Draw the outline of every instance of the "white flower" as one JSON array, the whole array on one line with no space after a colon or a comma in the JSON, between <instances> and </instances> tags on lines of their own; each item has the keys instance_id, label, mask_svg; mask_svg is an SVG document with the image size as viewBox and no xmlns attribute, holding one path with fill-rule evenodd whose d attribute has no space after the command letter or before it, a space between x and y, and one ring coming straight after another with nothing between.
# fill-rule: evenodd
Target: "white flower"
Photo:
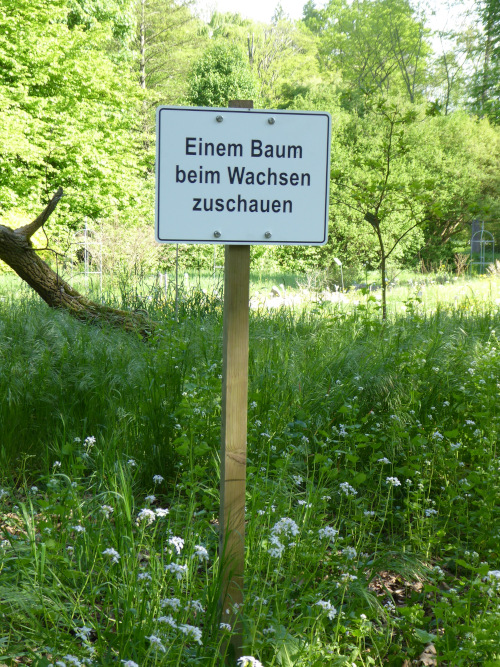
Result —
<instances>
[{"instance_id":1,"label":"white flower","mask_svg":"<svg viewBox=\"0 0 500 667\"><path fill-rule=\"evenodd\" d=\"M393 486L399 486L402 484L401 483L397 477L387 477L386 480L386 484Z\"/></svg>"},{"instance_id":2,"label":"white flower","mask_svg":"<svg viewBox=\"0 0 500 667\"><path fill-rule=\"evenodd\" d=\"M332 541L334 541L339 531L329 526L324 527L326 528L319 529L318 534L320 538L326 538Z\"/></svg>"},{"instance_id":3,"label":"white flower","mask_svg":"<svg viewBox=\"0 0 500 667\"><path fill-rule=\"evenodd\" d=\"M124 661L126 660L121 660L122 664L123 662L124 667L139 667L139 665L133 661L132 660Z\"/></svg>"},{"instance_id":4,"label":"white flower","mask_svg":"<svg viewBox=\"0 0 500 667\"><path fill-rule=\"evenodd\" d=\"M152 636L146 637L157 650L161 650L162 652L166 652L166 649L159 638L154 635L150 635Z\"/></svg>"},{"instance_id":5,"label":"white flower","mask_svg":"<svg viewBox=\"0 0 500 667\"><path fill-rule=\"evenodd\" d=\"M165 508L165 509L160 508L156 508L155 511L157 517L162 518L168 515L169 513L169 509Z\"/></svg>"},{"instance_id":6,"label":"white flower","mask_svg":"<svg viewBox=\"0 0 500 667\"><path fill-rule=\"evenodd\" d=\"M106 548L102 553L102 554L110 557L112 562L117 564L120 558L120 554L113 548Z\"/></svg>"},{"instance_id":7,"label":"white flower","mask_svg":"<svg viewBox=\"0 0 500 667\"><path fill-rule=\"evenodd\" d=\"M429 517L433 515L437 515L439 513L434 509L425 509L424 512L426 517Z\"/></svg>"},{"instance_id":8,"label":"white flower","mask_svg":"<svg viewBox=\"0 0 500 667\"><path fill-rule=\"evenodd\" d=\"M174 574L178 580L182 579L183 575L186 573L187 569L187 565L179 565L175 563L171 563L167 565L166 564L165 570Z\"/></svg>"},{"instance_id":9,"label":"white flower","mask_svg":"<svg viewBox=\"0 0 500 667\"><path fill-rule=\"evenodd\" d=\"M364 510L364 516L368 517L372 517L375 516L375 511Z\"/></svg>"},{"instance_id":10,"label":"white flower","mask_svg":"<svg viewBox=\"0 0 500 667\"><path fill-rule=\"evenodd\" d=\"M184 541L182 538L173 536L175 537L170 537L168 541L169 545L170 545L174 547L178 555L180 554L184 546Z\"/></svg>"},{"instance_id":11,"label":"white flower","mask_svg":"<svg viewBox=\"0 0 500 667\"><path fill-rule=\"evenodd\" d=\"M195 545L194 550L193 557L198 557L199 561L208 560L209 556L208 552L206 548L200 545Z\"/></svg>"},{"instance_id":12,"label":"white flower","mask_svg":"<svg viewBox=\"0 0 500 667\"><path fill-rule=\"evenodd\" d=\"M385 457L382 458L377 461L380 463L386 464L390 464L390 460Z\"/></svg>"},{"instance_id":13,"label":"white flower","mask_svg":"<svg viewBox=\"0 0 500 667\"><path fill-rule=\"evenodd\" d=\"M225 630L229 632L232 630L231 625L226 623L220 623L219 627L221 630Z\"/></svg>"},{"instance_id":14,"label":"white flower","mask_svg":"<svg viewBox=\"0 0 500 667\"><path fill-rule=\"evenodd\" d=\"M354 559L357 555L357 550L353 547L348 547L350 546L346 547L342 550L342 555L344 555L350 560Z\"/></svg>"},{"instance_id":15,"label":"white flower","mask_svg":"<svg viewBox=\"0 0 500 667\"><path fill-rule=\"evenodd\" d=\"M132 459L129 459L127 462L128 465L132 468L136 467L137 465L136 461Z\"/></svg>"},{"instance_id":16,"label":"white flower","mask_svg":"<svg viewBox=\"0 0 500 667\"><path fill-rule=\"evenodd\" d=\"M83 641L87 641L92 630L89 628L85 626L81 627L83 628L76 628L75 631L75 636L78 638L82 639Z\"/></svg>"},{"instance_id":17,"label":"white flower","mask_svg":"<svg viewBox=\"0 0 500 667\"><path fill-rule=\"evenodd\" d=\"M145 497L145 501L149 504L152 504L156 499L156 497L152 494Z\"/></svg>"},{"instance_id":18,"label":"white flower","mask_svg":"<svg viewBox=\"0 0 500 667\"><path fill-rule=\"evenodd\" d=\"M139 525L141 522L146 521L148 526L155 521L156 516L155 512L146 508L142 508L139 513L136 520L136 524Z\"/></svg>"},{"instance_id":19,"label":"white flower","mask_svg":"<svg viewBox=\"0 0 500 667\"><path fill-rule=\"evenodd\" d=\"M169 607L173 609L174 611L178 611L180 609L181 603L179 599L177 598L166 598L161 600L160 605L162 608L165 607Z\"/></svg>"},{"instance_id":20,"label":"white flower","mask_svg":"<svg viewBox=\"0 0 500 667\"><path fill-rule=\"evenodd\" d=\"M142 572L138 574L137 581L151 581L152 579L151 575L147 572Z\"/></svg>"},{"instance_id":21,"label":"white flower","mask_svg":"<svg viewBox=\"0 0 500 667\"><path fill-rule=\"evenodd\" d=\"M197 627L186 624L182 624L178 626L179 630L189 637L190 635L198 644L202 644L201 640L202 634L201 630Z\"/></svg>"},{"instance_id":22,"label":"white flower","mask_svg":"<svg viewBox=\"0 0 500 667\"><path fill-rule=\"evenodd\" d=\"M272 533L276 535L281 534L295 536L299 533L299 529L295 521L289 518L284 517L275 524L271 530Z\"/></svg>"},{"instance_id":23,"label":"white flower","mask_svg":"<svg viewBox=\"0 0 500 667\"><path fill-rule=\"evenodd\" d=\"M61 463L60 461L55 461L53 464L53 468L60 468L62 464Z\"/></svg>"},{"instance_id":24,"label":"white flower","mask_svg":"<svg viewBox=\"0 0 500 667\"><path fill-rule=\"evenodd\" d=\"M159 475L155 475L154 474L153 479L154 484L161 484L164 480L163 476Z\"/></svg>"},{"instance_id":25,"label":"white flower","mask_svg":"<svg viewBox=\"0 0 500 667\"><path fill-rule=\"evenodd\" d=\"M293 475L292 478L295 484L297 485L301 485L303 481L303 480L302 476L298 475Z\"/></svg>"},{"instance_id":26,"label":"white flower","mask_svg":"<svg viewBox=\"0 0 500 667\"><path fill-rule=\"evenodd\" d=\"M177 629L177 625L175 621L171 615L167 615L169 616L162 616L157 619L158 623L163 623L175 629Z\"/></svg>"},{"instance_id":27,"label":"white flower","mask_svg":"<svg viewBox=\"0 0 500 667\"><path fill-rule=\"evenodd\" d=\"M95 445L96 441L96 438L93 436L87 436L84 441L84 445L88 446L87 447L87 448L91 448Z\"/></svg>"},{"instance_id":28,"label":"white flower","mask_svg":"<svg viewBox=\"0 0 500 667\"><path fill-rule=\"evenodd\" d=\"M340 485L341 492L347 496L348 497L352 497L356 496L358 492L347 482L342 482Z\"/></svg>"},{"instance_id":29,"label":"white flower","mask_svg":"<svg viewBox=\"0 0 500 667\"><path fill-rule=\"evenodd\" d=\"M193 609L197 612L200 613L204 613L205 611L200 601L198 600L191 600L185 609L188 610L189 608Z\"/></svg>"},{"instance_id":30,"label":"white flower","mask_svg":"<svg viewBox=\"0 0 500 667\"><path fill-rule=\"evenodd\" d=\"M327 615L330 620L333 620L337 613L337 611L335 607L334 608L330 602L331 601L325 601L321 600L315 603L316 605L321 607L323 610L327 612Z\"/></svg>"},{"instance_id":31,"label":"white flower","mask_svg":"<svg viewBox=\"0 0 500 667\"><path fill-rule=\"evenodd\" d=\"M239 658L237 662L238 667L263 667L262 663L258 660L255 658L251 656L244 656L240 658Z\"/></svg>"},{"instance_id":32,"label":"white flower","mask_svg":"<svg viewBox=\"0 0 500 667\"><path fill-rule=\"evenodd\" d=\"M108 505L102 505L100 509L100 510L105 516L105 518L109 518L110 514L113 513L114 509L114 508Z\"/></svg>"},{"instance_id":33,"label":"white flower","mask_svg":"<svg viewBox=\"0 0 500 667\"><path fill-rule=\"evenodd\" d=\"M76 526L72 526L72 530L73 530L78 533L85 533L86 531L85 527L84 527L80 525L74 525Z\"/></svg>"},{"instance_id":34,"label":"white flower","mask_svg":"<svg viewBox=\"0 0 500 667\"><path fill-rule=\"evenodd\" d=\"M70 655L65 655L67 656L63 656L63 659L76 666L77 667L82 667L82 663L76 656Z\"/></svg>"},{"instance_id":35,"label":"white flower","mask_svg":"<svg viewBox=\"0 0 500 667\"><path fill-rule=\"evenodd\" d=\"M31 493L35 494L39 491L38 487L34 486L31 486L30 491Z\"/></svg>"}]
</instances>

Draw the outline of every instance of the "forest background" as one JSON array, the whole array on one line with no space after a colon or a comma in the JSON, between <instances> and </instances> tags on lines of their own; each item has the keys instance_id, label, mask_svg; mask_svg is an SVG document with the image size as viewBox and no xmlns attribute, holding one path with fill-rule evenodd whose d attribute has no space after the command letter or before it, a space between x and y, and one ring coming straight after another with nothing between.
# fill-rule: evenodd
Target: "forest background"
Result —
<instances>
[{"instance_id":1,"label":"forest background","mask_svg":"<svg viewBox=\"0 0 500 667\"><path fill-rule=\"evenodd\" d=\"M0 0L0 135L3 139L0 163L0 219L13 229L35 216L60 186L66 192L47 229L38 231L34 246L48 249L43 258L54 264L71 251L77 232L87 223L102 240L104 270L113 271L117 264L167 272L175 260L175 248L157 246L153 241L155 132L154 115L158 104L226 106L230 98L253 98L256 107L330 111L332 118L330 229L328 244L321 248L253 247L254 259L296 272L333 267L334 256L350 267L377 267L381 259L381 239L397 266L453 267L459 253L467 253L473 220L483 221L498 239L500 228L500 3L496 0L482 0L456 31L432 31L424 5L404 0L331 0L319 10L311 0L304 7L303 18L292 22L278 5L271 24L256 23L237 14L213 12L208 21L201 19L195 3L167 0ZM199 266L212 257L209 246L180 246L185 265ZM456 2L452 12L466 11Z\"/></svg>"}]
</instances>

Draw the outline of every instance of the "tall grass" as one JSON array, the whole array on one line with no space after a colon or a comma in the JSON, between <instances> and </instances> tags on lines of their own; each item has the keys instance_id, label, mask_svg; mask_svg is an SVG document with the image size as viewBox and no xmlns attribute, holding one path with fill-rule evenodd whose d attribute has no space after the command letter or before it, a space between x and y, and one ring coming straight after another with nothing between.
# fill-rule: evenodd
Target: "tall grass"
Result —
<instances>
[{"instance_id":1,"label":"tall grass","mask_svg":"<svg viewBox=\"0 0 500 667\"><path fill-rule=\"evenodd\" d=\"M266 665L399 665L417 658L431 644L441 664L458 666L499 664L500 536L498 441L499 324L498 283L493 280L462 287L457 299L410 290L395 292L390 320L381 322L375 295L358 293L352 302L334 305L325 302L251 312L250 332L246 587L244 608L233 611L243 622L246 654ZM221 299L197 291L184 299L176 320L172 302L152 296L148 308L160 323L158 335L149 343L107 328L94 328L50 311L26 295L0 301L0 441L3 477L0 506L3 540L0 552L0 656L6 664L21 659L34 665L222 665L230 629L219 625L218 496L218 457L220 430Z\"/></svg>"}]
</instances>

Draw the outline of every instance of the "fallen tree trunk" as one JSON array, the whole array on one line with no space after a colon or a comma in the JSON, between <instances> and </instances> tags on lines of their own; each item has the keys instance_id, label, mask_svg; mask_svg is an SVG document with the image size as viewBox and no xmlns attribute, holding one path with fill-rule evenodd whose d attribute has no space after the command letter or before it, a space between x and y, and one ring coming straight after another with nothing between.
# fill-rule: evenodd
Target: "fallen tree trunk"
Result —
<instances>
[{"instance_id":1,"label":"fallen tree trunk","mask_svg":"<svg viewBox=\"0 0 500 667\"><path fill-rule=\"evenodd\" d=\"M112 308L89 300L74 289L55 272L38 256L31 243L31 237L47 220L56 207L63 194L63 189L59 188L45 209L33 222L16 230L0 225L0 258L37 292L50 307L67 310L70 314L81 320L92 322L106 322L113 326L140 333L144 337L150 335L154 327L153 323L142 314Z\"/></svg>"}]
</instances>

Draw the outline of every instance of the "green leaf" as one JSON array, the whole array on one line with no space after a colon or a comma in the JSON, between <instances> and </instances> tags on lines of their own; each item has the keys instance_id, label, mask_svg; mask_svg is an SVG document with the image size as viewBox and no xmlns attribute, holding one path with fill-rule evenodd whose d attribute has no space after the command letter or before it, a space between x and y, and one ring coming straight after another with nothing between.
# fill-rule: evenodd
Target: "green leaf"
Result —
<instances>
[{"instance_id":1,"label":"green leaf","mask_svg":"<svg viewBox=\"0 0 500 667\"><path fill-rule=\"evenodd\" d=\"M431 643L435 640L437 636L433 634L429 633L423 629L415 628L414 631L417 638L420 642L427 644L427 643Z\"/></svg>"}]
</instances>

